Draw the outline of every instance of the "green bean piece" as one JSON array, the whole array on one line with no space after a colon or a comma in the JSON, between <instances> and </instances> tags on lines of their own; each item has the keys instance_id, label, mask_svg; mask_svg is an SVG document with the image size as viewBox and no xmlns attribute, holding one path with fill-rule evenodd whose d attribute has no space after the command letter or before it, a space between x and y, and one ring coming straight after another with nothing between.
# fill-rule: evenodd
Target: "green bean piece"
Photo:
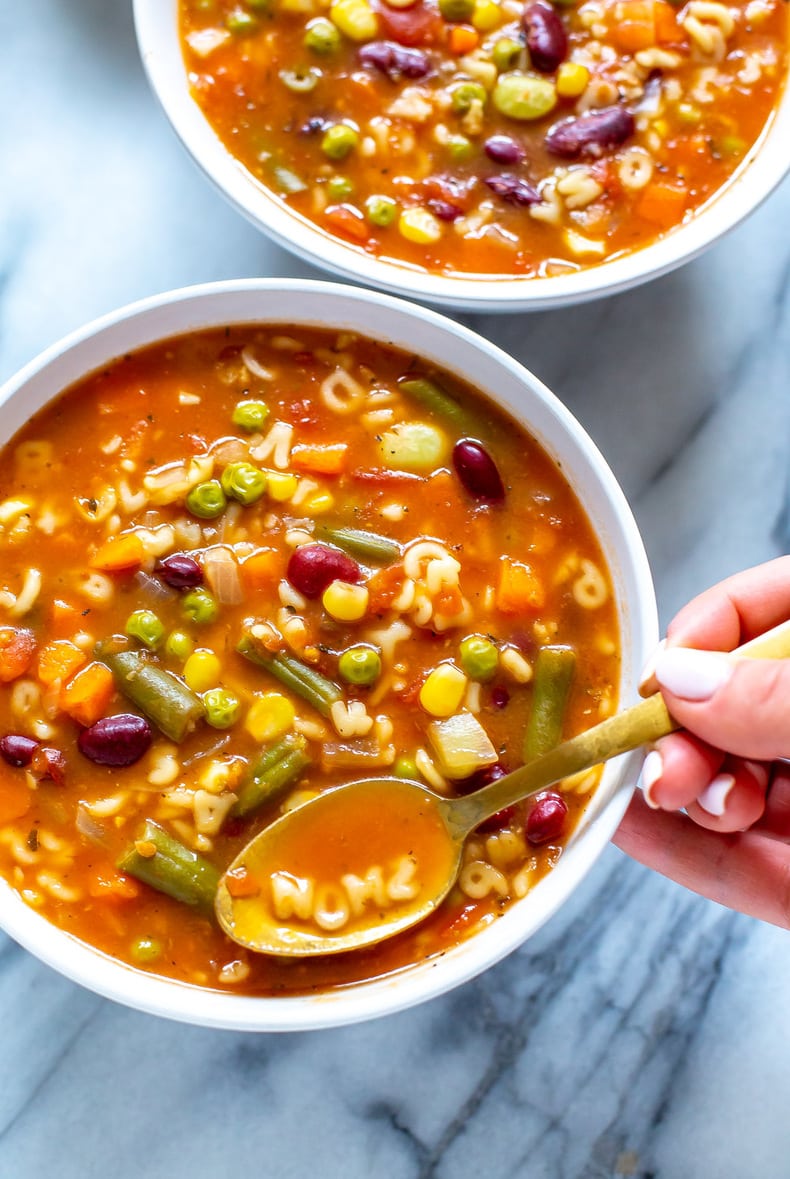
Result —
<instances>
[{"instance_id":1,"label":"green bean piece","mask_svg":"<svg viewBox=\"0 0 790 1179\"><path fill-rule=\"evenodd\" d=\"M350 528L335 528L323 527L319 529L321 536L352 555L377 563L390 563L401 557L401 547L397 542L374 532Z\"/></svg>"},{"instance_id":2,"label":"green bean piece","mask_svg":"<svg viewBox=\"0 0 790 1179\"><path fill-rule=\"evenodd\" d=\"M125 627L125 632L128 636L136 639L153 651L160 645L165 634L165 626L154 612L147 610L139 610L132 613L127 620Z\"/></svg>"},{"instance_id":3,"label":"green bean piece","mask_svg":"<svg viewBox=\"0 0 790 1179\"><path fill-rule=\"evenodd\" d=\"M146 820L142 834L137 844L152 844L156 850L152 856L141 855L134 843L117 863L119 870L133 876L142 882L182 903L206 909L212 909L220 876L218 870L208 861L182 844L152 820Z\"/></svg>"},{"instance_id":4,"label":"green bean piece","mask_svg":"<svg viewBox=\"0 0 790 1179\"><path fill-rule=\"evenodd\" d=\"M472 419L465 409L453 398L430 379L423 377L400 379L398 388L440 417L449 421L458 428L462 434L474 432Z\"/></svg>"},{"instance_id":5,"label":"green bean piece","mask_svg":"<svg viewBox=\"0 0 790 1179\"><path fill-rule=\"evenodd\" d=\"M343 698L343 692L339 685L328 679L320 673L294 657L282 654L272 655L256 639L251 630L247 630L237 646L237 651L251 662L267 671L295 693L314 707L324 717L328 717L332 704Z\"/></svg>"},{"instance_id":6,"label":"green bean piece","mask_svg":"<svg viewBox=\"0 0 790 1179\"><path fill-rule=\"evenodd\" d=\"M539 650L534 667L532 705L524 740L524 762L528 763L555 748L562 739L563 724L566 707L576 667L576 655L572 647L546 646Z\"/></svg>"},{"instance_id":7,"label":"green bean piece","mask_svg":"<svg viewBox=\"0 0 790 1179\"><path fill-rule=\"evenodd\" d=\"M179 743L193 730L204 714L203 702L180 679L151 662L139 651L113 650L106 644L98 644L95 656L112 671L118 689L134 704L170 739Z\"/></svg>"},{"instance_id":8,"label":"green bean piece","mask_svg":"<svg viewBox=\"0 0 790 1179\"><path fill-rule=\"evenodd\" d=\"M480 83L469 81L461 81L451 89L452 108L454 112L461 114L468 112L473 102L478 102L485 105L489 94Z\"/></svg>"},{"instance_id":9,"label":"green bean piece","mask_svg":"<svg viewBox=\"0 0 790 1179\"><path fill-rule=\"evenodd\" d=\"M294 783L311 761L306 749L306 743L303 737L289 736L263 752L242 787L233 811L234 816L244 817L268 803L272 802Z\"/></svg>"}]
</instances>

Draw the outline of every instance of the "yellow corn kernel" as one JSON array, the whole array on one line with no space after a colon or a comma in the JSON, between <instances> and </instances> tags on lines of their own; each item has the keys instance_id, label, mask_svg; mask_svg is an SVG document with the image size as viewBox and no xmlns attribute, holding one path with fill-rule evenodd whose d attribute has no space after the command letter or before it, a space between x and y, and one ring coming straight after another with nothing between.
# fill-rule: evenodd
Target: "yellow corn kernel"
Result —
<instances>
[{"instance_id":1,"label":"yellow corn kernel","mask_svg":"<svg viewBox=\"0 0 790 1179\"><path fill-rule=\"evenodd\" d=\"M362 42L374 39L378 32L378 18L366 0L335 0L330 9L330 19L344 35L353 41Z\"/></svg>"},{"instance_id":2,"label":"yellow corn kernel","mask_svg":"<svg viewBox=\"0 0 790 1179\"><path fill-rule=\"evenodd\" d=\"M196 692L201 693L217 686L220 680L221 666L220 658L212 651L203 649L198 649L191 654L185 663L183 672L184 678L189 688Z\"/></svg>"},{"instance_id":3,"label":"yellow corn kernel","mask_svg":"<svg viewBox=\"0 0 790 1179\"><path fill-rule=\"evenodd\" d=\"M302 505L305 512L308 516L314 516L324 514L332 509L335 503L334 496L328 491L322 491L314 494L308 498L306 502Z\"/></svg>"},{"instance_id":4,"label":"yellow corn kernel","mask_svg":"<svg viewBox=\"0 0 790 1179\"><path fill-rule=\"evenodd\" d=\"M330 615L338 621L349 622L359 621L364 616L368 608L369 592L367 587L336 580L327 587L322 597L323 606Z\"/></svg>"},{"instance_id":5,"label":"yellow corn kernel","mask_svg":"<svg viewBox=\"0 0 790 1179\"><path fill-rule=\"evenodd\" d=\"M586 88L590 77L589 71L583 64L569 61L561 64L557 74L556 85L557 93L562 97L568 98L580 96Z\"/></svg>"},{"instance_id":6,"label":"yellow corn kernel","mask_svg":"<svg viewBox=\"0 0 790 1179\"><path fill-rule=\"evenodd\" d=\"M277 502L283 502L288 500L295 494L298 484L298 477L292 473L272 471L266 471L267 481L266 490L269 497Z\"/></svg>"},{"instance_id":7,"label":"yellow corn kernel","mask_svg":"<svg viewBox=\"0 0 790 1179\"><path fill-rule=\"evenodd\" d=\"M438 219L427 209L423 207L412 207L404 210L400 216L398 226L401 235L408 240L418 244L432 244L438 241L442 235L442 226Z\"/></svg>"},{"instance_id":8,"label":"yellow corn kernel","mask_svg":"<svg viewBox=\"0 0 790 1179\"><path fill-rule=\"evenodd\" d=\"M503 22L503 13L499 5L493 0L476 0L471 22L475 29L481 32L488 32L498 27Z\"/></svg>"},{"instance_id":9,"label":"yellow corn kernel","mask_svg":"<svg viewBox=\"0 0 790 1179\"><path fill-rule=\"evenodd\" d=\"M277 740L292 729L295 718L295 709L290 700L280 693L271 692L256 697L249 709L245 721L245 728L257 743L262 743Z\"/></svg>"},{"instance_id":10,"label":"yellow corn kernel","mask_svg":"<svg viewBox=\"0 0 790 1179\"><path fill-rule=\"evenodd\" d=\"M446 718L456 713L462 702L468 682L465 674L452 663L444 663L438 665L428 676L421 689L419 696L420 703L427 713L435 717Z\"/></svg>"}]
</instances>

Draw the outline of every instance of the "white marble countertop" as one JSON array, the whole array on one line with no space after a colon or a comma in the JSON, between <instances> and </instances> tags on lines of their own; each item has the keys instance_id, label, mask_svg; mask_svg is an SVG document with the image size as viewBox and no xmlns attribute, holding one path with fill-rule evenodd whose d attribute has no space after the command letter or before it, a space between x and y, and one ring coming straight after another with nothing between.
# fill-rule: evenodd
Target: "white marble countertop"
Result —
<instances>
[{"instance_id":1,"label":"white marble countertop","mask_svg":"<svg viewBox=\"0 0 790 1179\"><path fill-rule=\"evenodd\" d=\"M429 1179L511 1179L602 1179L626 1175L644 1179L785 1179L790 1172L790 1004L782 996L790 943L784 933L735 916L638 867L611 849L573 904L528 945L479 979L444 998L386 1020L332 1032L256 1037L190 1028L122 1009L62 979L0 935L0 1175L5 1179L136 1179L139 1174L197 1179L254 1174L280 1179ZM692 594L720 576L788 549L787 495L790 403L790 188L786 184L747 224L687 268L638 291L575 310L525 317L466 317L473 326L516 354L568 403L605 452L635 508L654 567L663 621ZM0 7L0 379L71 328L120 304L169 287L233 276L318 274L273 246L224 204L185 157L149 92L137 58L128 0L5 0Z\"/></svg>"}]
</instances>

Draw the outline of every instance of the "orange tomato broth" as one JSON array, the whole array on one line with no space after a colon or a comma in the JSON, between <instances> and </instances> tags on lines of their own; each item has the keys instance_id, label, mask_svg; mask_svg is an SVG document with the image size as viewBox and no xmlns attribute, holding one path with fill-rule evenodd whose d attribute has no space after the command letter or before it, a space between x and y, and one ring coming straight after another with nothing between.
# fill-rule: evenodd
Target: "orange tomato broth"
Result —
<instances>
[{"instance_id":1,"label":"orange tomato broth","mask_svg":"<svg viewBox=\"0 0 790 1179\"><path fill-rule=\"evenodd\" d=\"M549 870L581 815L597 775L562 786L568 813L562 836L536 846L524 842L525 805L467 842L466 864L500 872L483 896L457 886L430 921L375 950L291 963L246 952L220 933L211 913L168 897L116 865L131 853L152 854L140 837L148 819L222 872L254 834L289 806L341 781L396 772L414 775L418 749L429 780L438 773L421 689L440 662L461 668L459 644L469 634L490 635L497 647L494 679L466 686L457 714L471 710L507 769L519 764L534 688L527 680L540 647L564 643L576 651L577 667L561 730L566 736L588 727L616 708L620 636L609 573L585 513L555 464L526 432L476 390L389 347L344 333L251 326L186 335L118 359L61 394L6 445L0 465L0 737L22 734L39 742L32 764L16 768L0 758L0 872L25 901L59 927L139 968L204 986L262 995L311 992L380 976L441 953L495 918ZM170 653L173 631L217 657L211 683L236 696L238 716L228 729L203 722L179 744L154 730L151 750L123 769L93 763L76 744L87 720L140 712L112 684L107 692L94 644L123 632L137 609L156 613L165 637L149 655L135 639L117 641L185 683L187 650ZM320 538L322 528L342 526L370 530L399 543L403 555L380 564L359 561L367 608L358 622L339 622L317 601L295 596L286 576L294 547ZM235 649L251 619L274 649L299 658L339 685L343 701L374 721L370 732L344 740L325 716ZM403 391L398 380L418 373L437 381L495 462L506 490L503 503L482 502L463 487L449 455L461 428ZM196 623L185 616L185 591L164 592L156 560L192 552L206 579L219 548L232 557L237 593L215 592L216 620ZM217 518L197 518L184 506L194 461L204 479L249 456L270 475L266 493L249 507L231 501ZM311 763L289 789L242 819L234 811L259 754L284 738L302 741ZM417 421L445 447L431 469L415 472L394 463L383 431ZM417 569L420 621L403 595L408 554L426 537L441 545L459 584L426 590L427 563ZM359 642L381 649L381 675L372 687L353 687L338 675L339 654ZM297 457L345 447L342 469L330 475L302 472L284 487ZM260 431L252 433L232 423L239 402L264 400L270 412ZM93 668L76 713L68 689ZM388 652L394 628L408 628Z\"/></svg>"},{"instance_id":2,"label":"orange tomato broth","mask_svg":"<svg viewBox=\"0 0 790 1179\"><path fill-rule=\"evenodd\" d=\"M222 142L259 182L320 228L371 254L438 273L535 277L573 272L648 245L688 219L729 182L771 121L788 68L788 9L785 0L738 0L734 3L675 6L663 0L591 0L554 7L569 39L565 63L547 73L531 67L524 44L523 0L465 0L476 6L466 22L443 18L437 0L392 0L273 0L247 4L231 0L179 0L182 46L191 92ZM632 111L635 130L622 141L561 158L547 149L545 135L555 124L599 109ZM554 108L540 118L513 117L497 108L499 79L507 73L553 89ZM358 60L363 46L384 40L427 54L433 72L422 78L391 76ZM315 20L333 23L337 46L329 53L317 53L304 43ZM505 176L532 186L532 203L514 204L515 197L494 193L485 181ZM507 135L524 156L517 164L494 162L485 152L487 139ZM353 143L341 159L326 156L325 132L339 123L351 129ZM481 88L471 110L453 108L469 99L469 83ZM513 42L516 56L508 62L498 44Z\"/></svg>"}]
</instances>

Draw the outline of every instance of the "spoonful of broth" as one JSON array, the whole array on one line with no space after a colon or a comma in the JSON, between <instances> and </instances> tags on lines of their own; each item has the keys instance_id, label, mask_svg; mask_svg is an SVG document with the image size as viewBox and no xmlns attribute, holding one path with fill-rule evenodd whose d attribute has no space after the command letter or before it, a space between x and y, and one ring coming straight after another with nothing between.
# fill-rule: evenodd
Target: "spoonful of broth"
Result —
<instances>
[{"instance_id":1,"label":"spoonful of broth","mask_svg":"<svg viewBox=\"0 0 790 1179\"><path fill-rule=\"evenodd\" d=\"M536 795L558 781L654 741L678 728L658 693L582 733L473 794L449 800L415 782L393 777L359 780L329 790L288 813L259 833L239 854L220 880L215 907L219 923L231 939L253 951L280 956L308 957L362 949L396 935L428 917L446 897L459 875L465 839L481 823L504 808ZM737 655L766 658L790 657L790 623L786 623L738 648Z\"/></svg>"}]
</instances>

